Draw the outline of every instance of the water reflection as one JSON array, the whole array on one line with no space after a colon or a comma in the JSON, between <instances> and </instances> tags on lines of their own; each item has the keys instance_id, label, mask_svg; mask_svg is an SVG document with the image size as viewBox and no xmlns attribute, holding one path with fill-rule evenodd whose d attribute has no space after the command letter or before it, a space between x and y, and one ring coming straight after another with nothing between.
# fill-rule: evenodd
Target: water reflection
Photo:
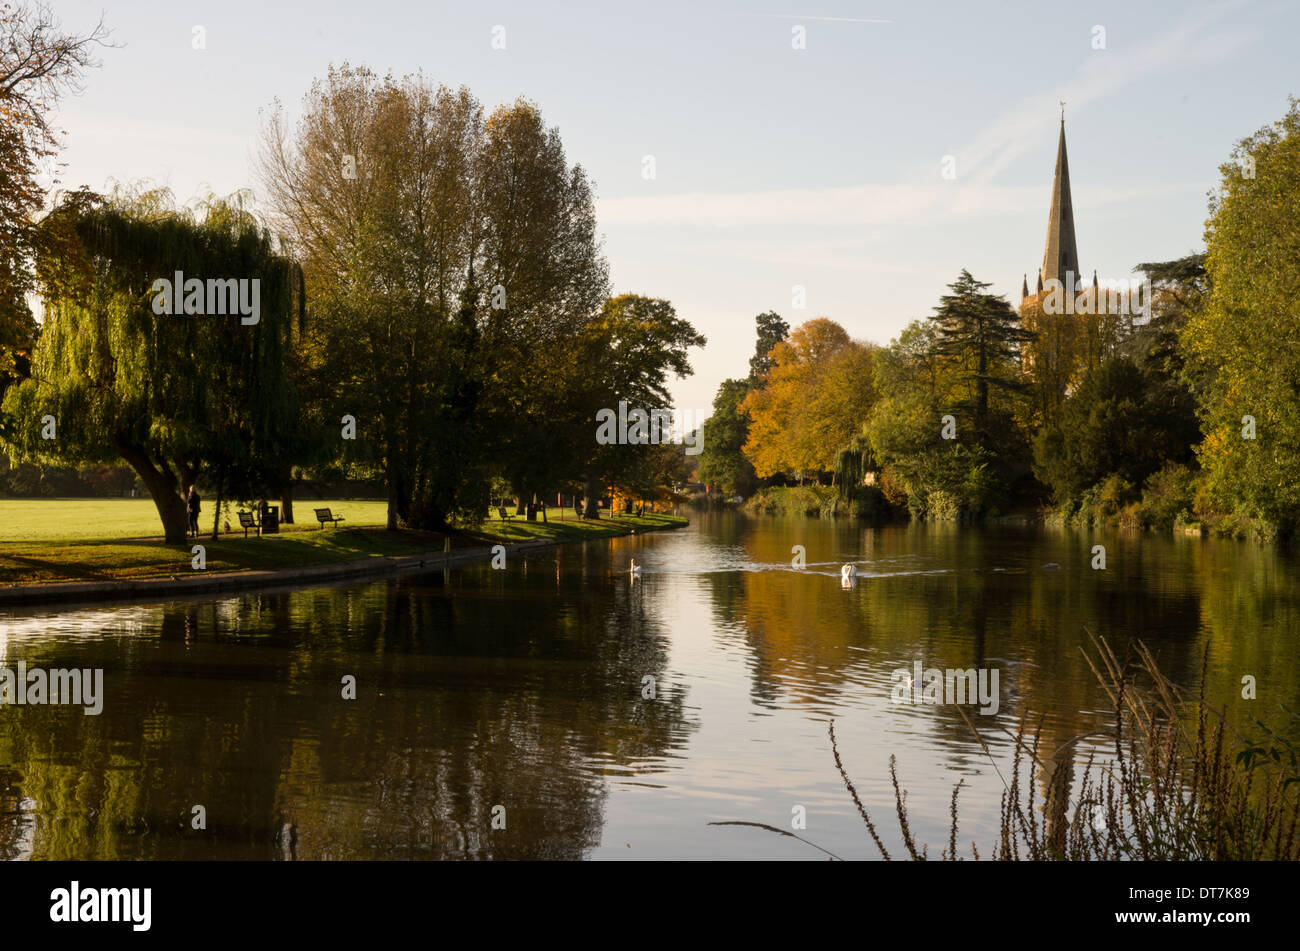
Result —
<instances>
[{"instance_id":1,"label":"water reflection","mask_svg":"<svg viewBox=\"0 0 1300 951\"><path fill-rule=\"evenodd\" d=\"M370 584L6 620L4 653L33 667L104 667L105 714L87 718L79 708L9 706L0 713L0 749L5 797L0 852L5 858L345 858L390 857L575 858L599 842L604 787L600 763L651 763L686 744L682 692L660 689L653 703L641 701L643 676L662 677L667 632L639 598L592 567L555 576L553 554L508 572L468 572L400 577ZM343 676L356 677L357 700L342 700ZM207 830L190 828L195 804L206 808ZM493 828L492 808L504 805L504 828Z\"/></svg>"},{"instance_id":2,"label":"water reflection","mask_svg":"<svg viewBox=\"0 0 1300 951\"><path fill-rule=\"evenodd\" d=\"M991 842L1002 783L955 707L892 703L893 669L996 667L1002 688L997 715L973 718L1000 762L1010 761L1006 729L1027 713L1041 720L1049 769L1041 790L1062 805L1091 741L1076 738L1108 723L1107 703L1082 654L1088 628L1118 643L1142 636L1175 682L1195 685L1208 643L1210 694L1239 721L1297 702L1297 569L1290 555L1243 543L1014 529L973 530L704 516L690 529L534 554L499 572L480 566L333 586L151 605L0 615L0 666L104 667L104 714L86 717L79 706L0 706L0 856L7 858L245 858L249 859L691 857L822 857L803 846L761 832L707 826L709 821L744 819L787 827L793 805L808 810L808 837L849 858L874 855L831 762L824 722L834 716L846 764L883 832L893 808L886 761L896 754L920 839L946 842L950 787L964 776L962 838ZM1257 707L1238 697L1243 674L1259 679ZM1091 570L1091 545L1107 545L1107 570ZM840 564L857 565L857 585L841 588ZM793 545L806 546L807 568L791 566ZM206 809L206 830L191 828L195 805ZM356 700L342 698L346 676L356 677ZM1066 814L1049 808L1048 820L1063 832ZM504 806L504 827L493 827L495 806Z\"/></svg>"}]
</instances>

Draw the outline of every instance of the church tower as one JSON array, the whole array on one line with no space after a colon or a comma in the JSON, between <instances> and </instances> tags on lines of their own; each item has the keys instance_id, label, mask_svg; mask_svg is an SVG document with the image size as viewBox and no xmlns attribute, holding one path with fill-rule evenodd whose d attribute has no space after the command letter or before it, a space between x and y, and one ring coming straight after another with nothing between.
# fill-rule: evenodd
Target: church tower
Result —
<instances>
[{"instance_id":1,"label":"church tower","mask_svg":"<svg viewBox=\"0 0 1300 951\"><path fill-rule=\"evenodd\" d=\"M1084 287L1079 266L1073 211L1062 103L1057 155L1049 211L1049 218L1043 259L1035 285L1029 285L1026 275L1022 283L1022 302L1034 302L1043 295L1045 283L1054 279L1066 286Z\"/></svg>"},{"instance_id":2,"label":"church tower","mask_svg":"<svg viewBox=\"0 0 1300 951\"><path fill-rule=\"evenodd\" d=\"M1040 273L1040 280L1044 284L1052 278L1068 284L1067 273L1072 275L1075 283L1080 283L1080 275L1072 205L1063 113L1063 108L1062 113L1043 264Z\"/></svg>"}]
</instances>

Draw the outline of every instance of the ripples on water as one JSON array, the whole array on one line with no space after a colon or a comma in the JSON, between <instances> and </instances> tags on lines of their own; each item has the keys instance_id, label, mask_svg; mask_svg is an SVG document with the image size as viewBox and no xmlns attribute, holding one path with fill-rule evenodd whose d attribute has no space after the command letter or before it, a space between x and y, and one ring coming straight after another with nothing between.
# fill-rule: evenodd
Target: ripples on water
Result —
<instances>
[{"instance_id":1,"label":"ripples on water","mask_svg":"<svg viewBox=\"0 0 1300 951\"><path fill-rule=\"evenodd\" d=\"M1244 719L1235 686L1246 672L1258 677L1260 697L1295 706L1297 570L1291 559L1265 547L1190 539L1006 529L974 530L705 516L683 531L642 535L515 558L504 572L480 566L331 586L182 601L0 615L0 666L105 668L104 713L90 718L77 707L0 706L0 855L9 858L825 858L806 845L753 828L708 825L738 819L789 828L794 806L807 810L805 837L846 858L876 857L831 759L826 722L834 718L844 764L890 848L899 851L887 761L895 755L918 841L946 843L950 790L962 778L959 840L987 851L996 836L1002 781L955 708L892 702L895 669L989 667L999 670L999 712L972 718L1006 775L1012 731L1023 714L1043 721L1043 747L1064 760L1091 749L1071 737L1110 725L1108 703L1084 661L1085 626L1119 644L1132 635L1148 641L1175 682L1194 685L1208 643L1211 695ZM1108 570L1090 570L1091 547L1101 536L1108 547ZM840 565L857 566L857 586L841 588ZM189 828L195 803L207 811L207 831ZM793 545L806 546L806 568L791 567ZM357 699L340 696L346 675L357 678ZM493 807L504 806L505 828L493 828ZM632 557L644 568L636 580L625 571Z\"/></svg>"}]
</instances>

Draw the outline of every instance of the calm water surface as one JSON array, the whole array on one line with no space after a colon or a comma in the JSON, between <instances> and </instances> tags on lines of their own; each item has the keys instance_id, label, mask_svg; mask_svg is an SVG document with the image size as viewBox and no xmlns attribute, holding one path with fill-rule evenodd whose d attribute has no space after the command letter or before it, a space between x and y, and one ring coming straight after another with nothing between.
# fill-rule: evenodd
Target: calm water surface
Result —
<instances>
[{"instance_id":1,"label":"calm water surface","mask_svg":"<svg viewBox=\"0 0 1300 951\"><path fill-rule=\"evenodd\" d=\"M760 822L788 829L796 805L807 811L806 838L847 859L878 857L833 764L826 724L834 718L842 760L889 848L900 851L887 766L895 755L914 833L936 853L947 840L950 791L962 779L959 840L991 852L1003 782L954 707L893 703L891 671L913 666L997 668L1000 710L973 718L1005 774L1011 746L1004 732L1027 713L1043 720L1044 748L1079 759L1090 748L1069 738L1110 725L1107 702L1082 656L1088 628L1118 644L1142 637L1175 682L1195 687L1208 644L1210 695L1241 726L1300 700L1300 568L1289 554L1245 543L1021 528L865 527L857 523L697 515L689 529L590 543L514 558L504 571L482 565L338 585L152 604L0 613L0 667L104 668L104 712L90 717L74 706L0 706L0 857L9 859L710 858L826 859L806 844L754 828L709 825L722 820ZM841 588L839 565L858 565L857 587ZM1259 700L1240 700L1240 680L1257 677ZM1107 570L1089 567L1095 543L1107 546ZM807 549L807 569L791 569L793 545ZM190 828L195 804L206 809L207 830ZM356 677L357 699L342 699L344 676ZM504 806L505 828L492 828L494 806ZM635 581L625 571L632 557L645 568Z\"/></svg>"}]
</instances>

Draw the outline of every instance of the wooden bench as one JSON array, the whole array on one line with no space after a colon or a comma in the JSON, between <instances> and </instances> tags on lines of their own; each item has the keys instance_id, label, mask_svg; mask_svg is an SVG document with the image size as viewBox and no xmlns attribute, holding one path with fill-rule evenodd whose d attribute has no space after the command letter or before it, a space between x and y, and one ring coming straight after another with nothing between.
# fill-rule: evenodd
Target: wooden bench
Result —
<instances>
[{"instance_id":1,"label":"wooden bench","mask_svg":"<svg viewBox=\"0 0 1300 951\"><path fill-rule=\"evenodd\" d=\"M513 519L514 515L507 512L507 509L503 506L497 506L498 510L499 516L502 521Z\"/></svg>"},{"instance_id":2,"label":"wooden bench","mask_svg":"<svg viewBox=\"0 0 1300 951\"><path fill-rule=\"evenodd\" d=\"M345 520L345 517L338 515L332 515L330 508L314 508L316 518L320 524L320 528L323 530L324 525L327 521L336 526L338 522Z\"/></svg>"},{"instance_id":3,"label":"wooden bench","mask_svg":"<svg viewBox=\"0 0 1300 951\"><path fill-rule=\"evenodd\" d=\"M253 529L260 537L261 531L260 526L260 522L255 519L252 512L244 511L238 511L238 516L240 524L244 531L244 537L246 538L250 529Z\"/></svg>"}]
</instances>

